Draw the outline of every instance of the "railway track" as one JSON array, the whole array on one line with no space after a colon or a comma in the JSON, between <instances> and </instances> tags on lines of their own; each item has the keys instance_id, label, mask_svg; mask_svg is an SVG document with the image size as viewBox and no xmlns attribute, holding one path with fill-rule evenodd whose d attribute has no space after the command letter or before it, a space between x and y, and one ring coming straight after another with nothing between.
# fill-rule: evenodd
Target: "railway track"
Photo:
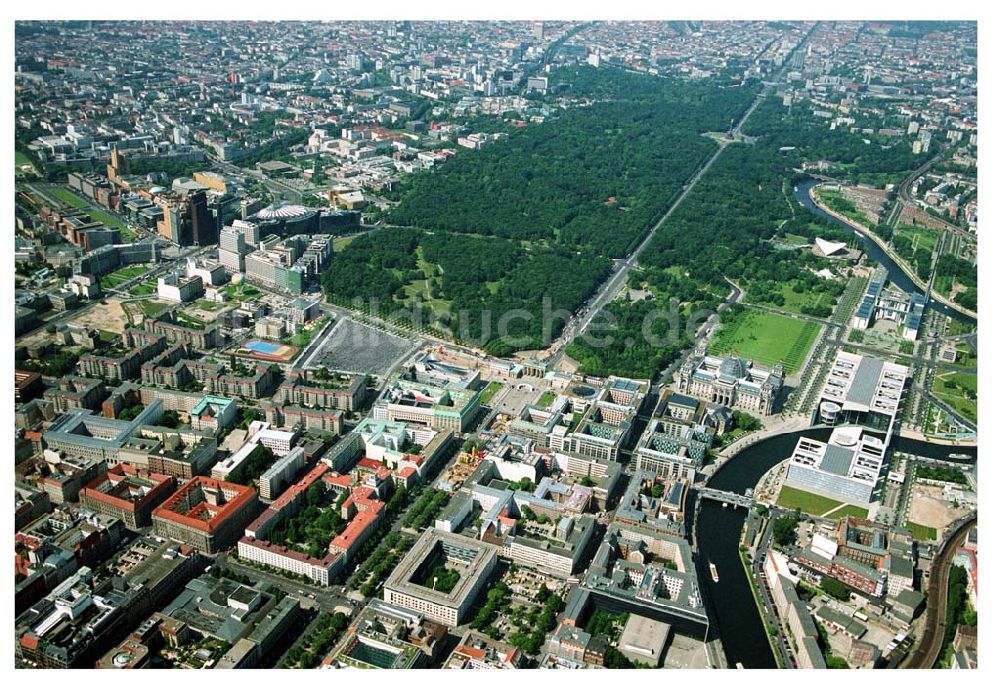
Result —
<instances>
[{"instance_id":1,"label":"railway track","mask_svg":"<svg viewBox=\"0 0 1000 693\"><path fill-rule=\"evenodd\" d=\"M909 669L926 669L933 668L944 644L944 634L946 629L948 590L948 576L953 558L970 530L978 522L975 514L963 522L951 535L943 545L933 564L927 590L927 618L924 632L917 646L903 667Z\"/></svg>"}]
</instances>

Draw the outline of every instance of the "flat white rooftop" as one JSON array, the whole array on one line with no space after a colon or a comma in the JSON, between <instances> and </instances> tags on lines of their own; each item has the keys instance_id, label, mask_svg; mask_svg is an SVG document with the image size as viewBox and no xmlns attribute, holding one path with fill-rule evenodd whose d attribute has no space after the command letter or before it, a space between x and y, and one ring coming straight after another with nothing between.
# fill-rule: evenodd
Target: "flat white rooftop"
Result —
<instances>
[{"instance_id":1,"label":"flat white rooftop","mask_svg":"<svg viewBox=\"0 0 1000 693\"><path fill-rule=\"evenodd\" d=\"M822 390L821 397L841 404L846 411L874 411L894 418L902 399L905 382L909 372L907 367L875 358L839 351Z\"/></svg>"},{"instance_id":2,"label":"flat white rooftop","mask_svg":"<svg viewBox=\"0 0 1000 693\"><path fill-rule=\"evenodd\" d=\"M834 430L828 443L821 442L805 437L800 438L792 454L790 464L817 470L836 476L844 477L874 487L878 481L886 450L884 441L872 435L866 434L861 426L844 426Z\"/></svg>"}]
</instances>

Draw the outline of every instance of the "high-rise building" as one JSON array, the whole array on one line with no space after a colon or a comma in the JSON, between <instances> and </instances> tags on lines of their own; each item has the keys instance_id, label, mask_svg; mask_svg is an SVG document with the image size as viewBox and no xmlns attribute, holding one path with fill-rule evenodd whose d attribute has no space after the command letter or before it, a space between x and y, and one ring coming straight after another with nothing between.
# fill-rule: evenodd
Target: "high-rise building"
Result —
<instances>
[{"instance_id":1,"label":"high-rise building","mask_svg":"<svg viewBox=\"0 0 1000 693\"><path fill-rule=\"evenodd\" d=\"M203 246L215 243L218 239L218 230L215 219L209 210L206 193L201 190L189 193L186 199L191 226L191 238L193 244Z\"/></svg>"},{"instance_id":2,"label":"high-rise building","mask_svg":"<svg viewBox=\"0 0 1000 693\"><path fill-rule=\"evenodd\" d=\"M159 236L173 243L180 245L184 243L186 239L184 233L184 221L182 215L182 209L179 205L169 204L163 204L161 207L163 214L162 220L157 222L157 231Z\"/></svg>"},{"instance_id":3,"label":"high-rise building","mask_svg":"<svg viewBox=\"0 0 1000 693\"><path fill-rule=\"evenodd\" d=\"M261 237L260 226L256 223L244 220L236 220L232 223L234 228L242 233L245 241L248 246L255 248L260 241Z\"/></svg>"},{"instance_id":4,"label":"high-rise building","mask_svg":"<svg viewBox=\"0 0 1000 693\"><path fill-rule=\"evenodd\" d=\"M245 270L245 258L247 251L244 234L235 226L225 226L220 233L219 254L219 261L232 272L241 272Z\"/></svg>"}]
</instances>

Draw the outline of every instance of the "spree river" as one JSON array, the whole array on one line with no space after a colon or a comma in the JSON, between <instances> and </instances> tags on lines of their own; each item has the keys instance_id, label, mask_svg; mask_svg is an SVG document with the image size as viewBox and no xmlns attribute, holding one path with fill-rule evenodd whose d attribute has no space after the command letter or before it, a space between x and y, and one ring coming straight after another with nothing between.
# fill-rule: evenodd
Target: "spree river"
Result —
<instances>
[{"instance_id":1,"label":"spree river","mask_svg":"<svg viewBox=\"0 0 1000 693\"><path fill-rule=\"evenodd\" d=\"M907 293L916 292L924 293L884 250L867 236L861 233L846 223L828 214L815 205L809 196L809 190L821 182L817 180L810 180L798 184L794 192L794 196L806 209L815 214L830 220L856 235L863 243L869 257L887 267L889 280ZM928 303L935 310L955 319L966 321L971 320L952 308L934 299L930 299Z\"/></svg>"},{"instance_id":2,"label":"spree river","mask_svg":"<svg viewBox=\"0 0 1000 693\"><path fill-rule=\"evenodd\" d=\"M740 662L745 668L774 668L776 663L739 555L739 539L746 516L746 510L722 507L720 502L703 500L693 521L697 536L699 576L710 576L709 563L716 564L719 582L704 579L701 590L731 667ZM739 452L713 476L707 486L739 494L754 486L769 469L790 456L802 432L792 432L765 439ZM813 213L831 220L858 236L870 257L887 267L889 280L907 292L919 291L913 281L876 243L847 224L827 214L813 203L807 194L819 181L811 180L799 184L794 194L801 205ZM892 449L931 458L946 459L953 453L971 455L970 465L976 460L976 447L938 445L895 436ZM955 319L969 319L934 299L929 304L936 310ZM825 442L833 429L818 428L808 431L808 436Z\"/></svg>"},{"instance_id":3,"label":"spree river","mask_svg":"<svg viewBox=\"0 0 1000 693\"><path fill-rule=\"evenodd\" d=\"M746 668L774 668L776 664L739 554L739 539L746 516L746 510L725 509L717 501L701 500L695 523L698 550L697 557L699 575L709 577L709 562L716 565L719 578L718 584L710 579L702 580L702 593L711 618L716 627L730 666L740 663ZM804 432L792 432L765 439L743 450L726 463L708 482L708 487L738 493L754 486L769 469L790 456L798 439ZM968 455L972 458L962 463L974 464L977 453L976 447L938 445L895 436L892 449L930 458L946 460L952 452ZM808 430L809 437L824 441L828 440L832 428L817 428Z\"/></svg>"}]
</instances>

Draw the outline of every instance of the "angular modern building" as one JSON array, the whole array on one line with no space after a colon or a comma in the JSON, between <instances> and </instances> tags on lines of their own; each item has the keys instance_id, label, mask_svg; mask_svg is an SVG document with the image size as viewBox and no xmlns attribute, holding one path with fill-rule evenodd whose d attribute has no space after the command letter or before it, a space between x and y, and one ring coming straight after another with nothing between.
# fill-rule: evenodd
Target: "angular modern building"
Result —
<instances>
[{"instance_id":1,"label":"angular modern building","mask_svg":"<svg viewBox=\"0 0 1000 693\"><path fill-rule=\"evenodd\" d=\"M595 397L579 396L569 398L574 410L581 415L578 421L570 426L556 425L549 436L549 445L553 450L608 462L617 462L619 451L632 433L632 425L649 391L649 381L610 376ZM571 386L570 395L590 387Z\"/></svg>"},{"instance_id":2,"label":"angular modern building","mask_svg":"<svg viewBox=\"0 0 1000 693\"><path fill-rule=\"evenodd\" d=\"M800 438L791 457L785 484L842 501L866 505L872 502L884 474L884 465L889 439L895 426L896 416L905 394L904 388L909 372L907 367L871 357L840 351L836 356L821 391L814 422L837 427L827 443L804 436Z\"/></svg>"},{"instance_id":3,"label":"angular modern building","mask_svg":"<svg viewBox=\"0 0 1000 693\"><path fill-rule=\"evenodd\" d=\"M867 329L874 320L887 319L904 325L903 337L911 341L916 339L926 306L926 299L922 293L914 292L908 294L887 289L888 271L880 263L870 279L864 296L852 320L852 327L856 329Z\"/></svg>"},{"instance_id":4,"label":"angular modern building","mask_svg":"<svg viewBox=\"0 0 1000 693\"><path fill-rule=\"evenodd\" d=\"M480 392L455 388L444 388L399 378L387 388L373 406L372 415L374 419L420 423L439 429L460 433L470 426L479 408Z\"/></svg>"},{"instance_id":5,"label":"angular modern building","mask_svg":"<svg viewBox=\"0 0 1000 693\"><path fill-rule=\"evenodd\" d=\"M690 546L684 539L664 534L651 527L622 526L615 522L609 528L583 580L569 595L563 622L582 627L592 606L614 613L628 612L669 624L676 632L703 640L707 639L709 620L701 598L695 566Z\"/></svg>"},{"instance_id":6,"label":"angular modern building","mask_svg":"<svg viewBox=\"0 0 1000 693\"><path fill-rule=\"evenodd\" d=\"M420 668L442 651L447 630L443 625L435 623L425 618L424 614L374 598L362 611L339 646L324 662L324 668L377 669L401 669Z\"/></svg>"}]
</instances>

